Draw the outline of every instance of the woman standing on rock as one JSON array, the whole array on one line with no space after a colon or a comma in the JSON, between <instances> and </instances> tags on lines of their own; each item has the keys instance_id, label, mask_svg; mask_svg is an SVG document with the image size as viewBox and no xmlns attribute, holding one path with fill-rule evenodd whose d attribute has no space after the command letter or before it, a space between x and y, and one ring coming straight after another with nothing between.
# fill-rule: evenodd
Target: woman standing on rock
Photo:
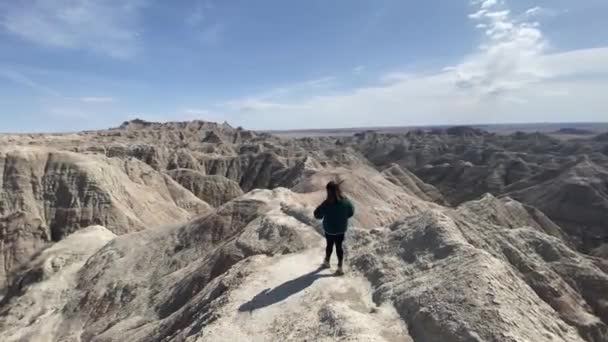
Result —
<instances>
[{"instance_id":1,"label":"woman standing on rock","mask_svg":"<svg viewBox=\"0 0 608 342\"><path fill-rule=\"evenodd\" d=\"M341 275L344 274L343 269L343 243L348 224L348 219L354 215L354 207L350 201L342 194L339 183L332 181L326 185L327 194L327 198L314 212L315 219L323 219L323 227L326 239L326 255L322 267L326 268L330 268L330 258L335 244L336 248L336 252L338 259L338 267L337 274Z\"/></svg>"}]
</instances>

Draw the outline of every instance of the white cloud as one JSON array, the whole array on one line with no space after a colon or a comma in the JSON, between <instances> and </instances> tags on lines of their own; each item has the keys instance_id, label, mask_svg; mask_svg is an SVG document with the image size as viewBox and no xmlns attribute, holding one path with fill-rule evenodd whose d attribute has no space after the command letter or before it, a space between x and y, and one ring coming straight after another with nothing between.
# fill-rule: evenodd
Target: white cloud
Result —
<instances>
[{"instance_id":1,"label":"white cloud","mask_svg":"<svg viewBox=\"0 0 608 342\"><path fill-rule=\"evenodd\" d=\"M541 7L537 6L532 8L531 8L525 11L527 12L523 13L528 16L533 16L538 14L542 11Z\"/></svg>"},{"instance_id":2,"label":"white cloud","mask_svg":"<svg viewBox=\"0 0 608 342\"><path fill-rule=\"evenodd\" d=\"M187 108L182 111L185 113L185 114L195 116L202 116L210 114L210 111L206 109L199 109L191 108Z\"/></svg>"},{"instance_id":3,"label":"white cloud","mask_svg":"<svg viewBox=\"0 0 608 342\"><path fill-rule=\"evenodd\" d=\"M482 9L486 9L494 6L497 5L498 1L496 0L486 0L481 3L481 7Z\"/></svg>"},{"instance_id":4,"label":"white cloud","mask_svg":"<svg viewBox=\"0 0 608 342\"><path fill-rule=\"evenodd\" d=\"M478 51L454 68L458 87L476 96L494 96L539 81L543 76L539 69L539 58L544 52L548 44L539 27L533 23L517 21L510 17L511 12L496 1L492 2L484 1L481 5L483 14L470 16L484 32L485 40Z\"/></svg>"},{"instance_id":5,"label":"white cloud","mask_svg":"<svg viewBox=\"0 0 608 342\"><path fill-rule=\"evenodd\" d=\"M608 99L604 94L608 84L608 48L546 55L539 57L538 64L543 67L544 76L526 84L518 79L513 80L508 79L501 82L502 88L491 94L479 94L469 89L463 89L458 84L459 76L456 69L448 70L429 75L412 75L397 80L390 84L354 89L341 94L328 96L316 95L301 101L289 102L265 102L257 106L251 105L246 113L233 113L231 108L225 108L229 122L257 129L303 128L393 125L409 125L528 122L535 121L606 121L605 114L608 109ZM601 79L583 79L571 81L572 76L591 71L603 70L605 77ZM579 60L591 62L596 64L579 67Z\"/></svg>"},{"instance_id":6,"label":"white cloud","mask_svg":"<svg viewBox=\"0 0 608 342\"><path fill-rule=\"evenodd\" d=\"M81 101L87 103L105 103L114 102L114 98L110 97L90 96L88 97L82 97L78 99Z\"/></svg>"},{"instance_id":7,"label":"white cloud","mask_svg":"<svg viewBox=\"0 0 608 342\"><path fill-rule=\"evenodd\" d=\"M537 6L530 8L523 13L522 17L526 18L539 17L541 16L546 17L554 17L568 12L569 11L563 9L561 10L549 8L539 7L541 6Z\"/></svg>"},{"instance_id":8,"label":"white cloud","mask_svg":"<svg viewBox=\"0 0 608 342\"><path fill-rule=\"evenodd\" d=\"M237 100L223 105L222 109L229 121L253 129L268 129L364 126L529 122L534 121L605 121L608 110L608 98L604 94L608 86L608 47L554 53L550 53L549 44L538 23L524 20L521 15L513 17L502 1L475 1L477 11L469 17L475 22L484 38L478 49L458 63L435 72L415 73L392 72L379 76L377 85L358 88L331 94L332 86L327 86L311 91L308 96L293 100L277 96L255 97Z\"/></svg>"},{"instance_id":9,"label":"white cloud","mask_svg":"<svg viewBox=\"0 0 608 342\"><path fill-rule=\"evenodd\" d=\"M133 56L137 49L137 24L139 12L144 4L144 0L110 0L102 1L80 0L33 0L23 3L14 3L1 9L0 16L0 25L8 32L31 42L46 46L70 49L78 49L97 52L118 58L127 58Z\"/></svg>"},{"instance_id":10,"label":"white cloud","mask_svg":"<svg viewBox=\"0 0 608 342\"><path fill-rule=\"evenodd\" d=\"M480 10L467 16L471 19L479 19L483 17L483 16L487 14L487 10L483 9Z\"/></svg>"},{"instance_id":11,"label":"white cloud","mask_svg":"<svg viewBox=\"0 0 608 342\"><path fill-rule=\"evenodd\" d=\"M343 79L327 76L284 85L213 105L191 104L163 114L140 114L132 116L153 121L190 120L228 121L232 124L254 129L270 129L394 125L414 125L549 121L605 121L608 110L608 97L604 95L608 86L608 47L560 52L552 52L550 43L537 22L538 10L519 13L510 12L503 1L477 1L470 17L482 38L480 46L459 62L431 71L420 72L396 70L379 75L367 85L344 90ZM54 116L84 118L104 117L106 107L112 107L114 112L131 112L132 108L119 110L101 100L104 96L93 96L56 100L49 105ZM42 92L53 91L22 75L0 69L0 76ZM359 78L350 74L347 78ZM121 106L127 102L121 99Z\"/></svg>"},{"instance_id":12,"label":"white cloud","mask_svg":"<svg viewBox=\"0 0 608 342\"><path fill-rule=\"evenodd\" d=\"M510 10L504 10L502 11L487 12L486 10L485 16L489 18L494 18L497 20L506 20L508 17L510 13Z\"/></svg>"}]
</instances>

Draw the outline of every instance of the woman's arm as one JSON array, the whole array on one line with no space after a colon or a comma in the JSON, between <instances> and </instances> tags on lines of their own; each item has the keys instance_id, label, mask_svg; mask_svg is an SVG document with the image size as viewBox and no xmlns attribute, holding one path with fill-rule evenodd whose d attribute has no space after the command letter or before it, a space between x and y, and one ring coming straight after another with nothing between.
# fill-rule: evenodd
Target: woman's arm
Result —
<instances>
[{"instance_id":1,"label":"woman's arm","mask_svg":"<svg viewBox=\"0 0 608 342\"><path fill-rule=\"evenodd\" d=\"M314 215L316 219L323 219L325 215L325 206L326 202L325 201L314 210Z\"/></svg>"},{"instance_id":2,"label":"woman's arm","mask_svg":"<svg viewBox=\"0 0 608 342\"><path fill-rule=\"evenodd\" d=\"M355 212L354 206L350 200L348 202L349 206L348 204L349 209L348 212L348 216L349 218L354 216L354 212Z\"/></svg>"}]
</instances>

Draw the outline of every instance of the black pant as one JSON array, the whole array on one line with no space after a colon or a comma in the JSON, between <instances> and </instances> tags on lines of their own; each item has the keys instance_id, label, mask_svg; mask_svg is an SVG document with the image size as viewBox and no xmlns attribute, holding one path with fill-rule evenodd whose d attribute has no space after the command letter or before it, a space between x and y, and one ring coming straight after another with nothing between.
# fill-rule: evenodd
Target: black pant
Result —
<instances>
[{"instance_id":1,"label":"black pant","mask_svg":"<svg viewBox=\"0 0 608 342\"><path fill-rule=\"evenodd\" d=\"M333 249L333 245L336 244L336 252L338 259L338 265L341 267L343 263L343 246L344 234L337 235L333 235L325 234L326 240L326 254L325 261L329 262Z\"/></svg>"}]
</instances>

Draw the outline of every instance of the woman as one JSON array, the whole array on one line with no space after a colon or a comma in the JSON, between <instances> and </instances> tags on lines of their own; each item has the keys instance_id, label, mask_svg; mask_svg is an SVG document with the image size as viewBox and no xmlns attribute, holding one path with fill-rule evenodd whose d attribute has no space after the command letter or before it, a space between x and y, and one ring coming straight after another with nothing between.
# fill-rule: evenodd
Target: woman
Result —
<instances>
[{"instance_id":1,"label":"woman","mask_svg":"<svg viewBox=\"0 0 608 342\"><path fill-rule=\"evenodd\" d=\"M343 269L343 243L348 224L348 219L354 215L354 208L351 202L342 194L339 183L331 181L326 186L327 194L327 198L314 212L315 219L323 219L323 226L327 243L326 248L326 255L322 267L326 268L330 268L330 258L335 244L336 248L336 252L338 259L338 268L337 273L341 275L344 274Z\"/></svg>"}]
</instances>

